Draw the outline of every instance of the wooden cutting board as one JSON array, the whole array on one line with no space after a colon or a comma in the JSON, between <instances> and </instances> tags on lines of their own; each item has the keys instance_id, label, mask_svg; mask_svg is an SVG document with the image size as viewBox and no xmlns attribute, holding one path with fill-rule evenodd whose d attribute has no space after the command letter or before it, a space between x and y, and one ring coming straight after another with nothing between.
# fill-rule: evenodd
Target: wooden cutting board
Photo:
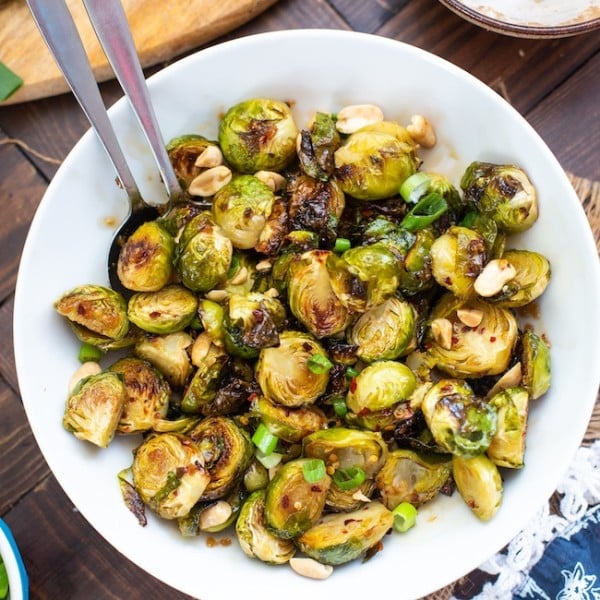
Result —
<instances>
[{"instance_id":1,"label":"wooden cutting board","mask_svg":"<svg viewBox=\"0 0 600 600\"><path fill-rule=\"evenodd\" d=\"M142 65L147 67L172 58L212 40L240 26L274 4L278 0L122 0L132 31ZM24 83L20 89L0 105L12 104L62 93L69 89L37 29L24 0L0 0L0 61L23 79ZM96 38L81 0L66 0L82 38L98 82L110 79L113 75L105 56Z\"/></svg>"}]
</instances>

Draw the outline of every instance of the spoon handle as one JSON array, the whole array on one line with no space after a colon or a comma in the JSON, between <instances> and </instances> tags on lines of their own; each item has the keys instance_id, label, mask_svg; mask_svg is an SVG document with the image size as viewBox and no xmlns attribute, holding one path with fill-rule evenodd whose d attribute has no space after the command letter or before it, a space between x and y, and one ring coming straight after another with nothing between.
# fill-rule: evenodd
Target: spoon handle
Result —
<instances>
[{"instance_id":1,"label":"spoon handle","mask_svg":"<svg viewBox=\"0 0 600 600\"><path fill-rule=\"evenodd\" d=\"M129 168L110 121L84 47L72 17L64 0L26 0L38 28L72 91L110 158L120 180L132 203L139 201L140 195L134 178Z\"/></svg>"},{"instance_id":2,"label":"spoon handle","mask_svg":"<svg viewBox=\"0 0 600 600\"><path fill-rule=\"evenodd\" d=\"M129 25L120 0L84 0L84 4L93 27L119 82L130 102L150 145L171 200L177 200L182 193L177 177L169 159L152 104Z\"/></svg>"}]
</instances>

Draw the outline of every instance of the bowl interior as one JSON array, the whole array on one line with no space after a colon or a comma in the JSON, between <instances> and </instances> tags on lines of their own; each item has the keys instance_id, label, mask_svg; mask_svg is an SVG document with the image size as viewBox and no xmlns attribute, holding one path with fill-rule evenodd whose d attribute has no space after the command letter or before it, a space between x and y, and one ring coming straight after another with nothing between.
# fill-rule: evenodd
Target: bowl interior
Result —
<instances>
[{"instance_id":1,"label":"bowl interior","mask_svg":"<svg viewBox=\"0 0 600 600\"><path fill-rule=\"evenodd\" d=\"M117 483L117 472L131 464L131 451L140 439L118 438L106 451L90 447L64 431L61 424L68 380L77 367L78 344L51 305L62 292L82 283L108 284L106 258L113 231L107 223L126 215L126 199L115 183L114 173L94 135L89 131L71 152L53 180L32 223L22 258L15 300L14 345L21 392L32 430L51 469L77 508L114 547L146 571L183 592L209 600L243 594L247 598L263 598L265 589L285 589L287 599L304 598L309 594L338 594L348 599L365 597L375 581L385 589L394 588L396 599L421 597L464 575L506 544L551 494L580 443L592 409L600 375L600 358L597 338L581 332L599 330L600 279L597 254L584 212L560 165L530 126L501 98L476 79L439 58L402 43L370 35L338 31L302 30L258 35L215 46L173 64L150 80L151 93L165 139L193 131L215 138L218 115L233 103L254 96L270 96L290 101L300 126L318 109L334 111L351 103L374 103L383 107L386 117L408 123L413 113L425 114L435 126L440 141L433 150L422 153L425 170L444 172L456 183L471 160L516 163L524 168L538 189L541 215L535 227L515 242L547 255L553 267L552 283L540 303L541 318L532 324L552 342L553 388L531 408L525 469L507 476L503 506L492 522L480 523L457 495L438 499L420 512L416 527L406 534L387 536L384 550L366 564L358 563L338 568L330 579L320 582L301 578L285 567L271 567L245 557L235 542L230 546L208 547L205 538L183 539L174 525L151 518L143 529L123 505ZM145 143L126 102L120 100L110 112L143 193L148 199L164 193Z\"/></svg>"}]
</instances>

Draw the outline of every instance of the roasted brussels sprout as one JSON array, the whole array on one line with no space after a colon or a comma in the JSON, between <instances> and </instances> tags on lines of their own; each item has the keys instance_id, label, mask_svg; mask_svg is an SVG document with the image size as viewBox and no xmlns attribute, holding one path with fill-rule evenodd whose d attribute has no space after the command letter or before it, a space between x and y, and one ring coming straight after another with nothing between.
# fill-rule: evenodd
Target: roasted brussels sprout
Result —
<instances>
[{"instance_id":1,"label":"roasted brussels sprout","mask_svg":"<svg viewBox=\"0 0 600 600\"><path fill-rule=\"evenodd\" d=\"M289 306L293 314L315 337L320 338L334 335L345 330L350 321L350 314L347 308L334 292L330 278L327 262L332 253L326 250L309 250L293 258L289 264L287 274L287 290Z\"/></svg>"},{"instance_id":2,"label":"roasted brussels sprout","mask_svg":"<svg viewBox=\"0 0 600 600\"><path fill-rule=\"evenodd\" d=\"M216 395L219 388L222 372L229 359L227 355L221 348L211 345L195 371L191 379L185 389L181 402L181 409L184 413L193 414L208 414L207 410L210 406Z\"/></svg>"},{"instance_id":3,"label":"roasted brussels sprout","mask_svg":"<svg viewBox=\"0 0 600 600\"><path fill-rule=\"evenodd\" d=\"M480 455L470 458L452 456L452 471L454 480L461 496L475 515L483 521L488 521L495 515L502 502L503 486L500 474L495 464L486 455Z\"/></svg>"},{"instance_id":4,"label":"roasted brussels sprout","mask_svg":"<svg viewBox=\"0 0 600 600\"><path fill-rule=\"evenodd\" d=\"M400 265L397 255L383 243L379 242L374 244L352 248L346 251L339 257L333 253L328 257L327 265L333 290L343 304L352 311L363 312L379 304L394 294L398 287L400 276Z\"/></svg>"},{"instance_id":5,"label":"roasted brussels sprout","mask_svg":"<svg viewBox=\"0 0 600 600\"><path fill-rule=\"evenodd\" d=\"M337 130L334 118L329 113L317 112L309 130L302 130L299 145L297 149L300 167L305 174L322 181L327 181L331 176L335 167L334 154L341 144L341 138Z\"/></svg>"},{"instance_id":6,"label":"roasted brussels sprout","mask_svg":"<svg viewBox=\"0 0 600 600\"><path fill-rule=\"evenodd\" d=\"M392 510L402 502L408 502L417 507L433 499L448 480L452 472L451 456L419 453L408 449L397 449L390 452L383 466L376 476L376 485L381 494L382 502L388 509Z\"/></svg>"},{"instance_id":7,"label":"roasted brussels sprout","mask_svg":"<svg viewBox=\"0 0 600 600\"><path fill-rule=\"evenodd\" d=\"M498 293L488 298L489 301L506 308L516 308L524 306L535 300L544 292L550 281L551 271L550 264L546 257L536 252L525 250L507 250L502 257L511 266L515 269L516 273L502 288Z\"/></svg>"},{"instance_id":8,"label":"roasted brussels sprout","mask_svg":"<svg viewBox=\"0 0 600 600\"><path fill-rule=\"evenodd\" d=\"M192 371L192 365L187 350L194 343L192 338L186 331L163 335L146 335L137 341L134 349L136 356L147 360L162 372L169 383L176 389L181 389L187 381Z\"/></svg>"},{"instance_id":9,"label":"roasted brussels sprout","mask_svg":"<svg viewBox=\"0 0 600 600\"><path fill-rule=\"evenodd\" d=\"M396 135L398 126L385 130L385 125L379 123L376 128L365 127L350 135L335 152L335 176L339 181L344 192L350 196L360 200L380 200L396 195L402 182L416 171L418 162L409 136L405 139L401 139Z\"/></svg>"},{"instance_id":10,"label":"roasted brussels sprout","mask_svg":"<svg viewBox=\"0 0 600 600\"><path fill-rule=\"evenodd\" d=\"M416 312L412 305L394 296L362 314L352 327L348 336L349 342L357 347L356 355L364 361L369 363L381 359L395 359L413 350L416 346Z\"/></svg>"},{"instance_id":11,"label":"roasted brussels sprout","mask_svg":"<svg viewBox=\"0 0 600 600\"><path fill-rule=\"evenodd\" d=\"M259 241L262 232L273 209L275 196L270 187L252 175L243 175L235 178L216 193L213 199L212 211L215 222L221 227L224 233L231 241L234 247L242 250L254 248Z\"/></svg>"},{"instance_id":12,"label":"roasted brussels sprout","mask_svg":"<svg viewBox=\"0 0 600 600\"><path fill-rule=\"evenodd\" d=\"M331 478L325 473L319 481L313 482L306 480L304 472L304 468L312 459L300 458L288 462L282 465L266 489L264 512L265 521L270 529L279 537L283 539L292 539L311 528L321 515L324 508L327 492L331 484Z\"/></svg>"},{"instance_id":13,"label":"roasted brussels sprout","mask_svg":"<svg viewBox=\"0 0 600 600\"><path fill-rule=\"evenodd\" d=\"M186 433L197 445L204 458L203 464L210 474L210 481L200 498L203 500L212 500L223 497L234 489L240 482L253 456L253 445L247 432L235 423L233 419L221 416L205 418L191 430Z\"/></svg>"},{"instance_id":14,"label":"roasted brussels sprout","mask_svg":"<svg viewBox=\"0 0 600 600\"><path fill-rule=\"evenodd\" d=\"M284 564L296 553L296 546L292 540L282 538L273 534L265 524L264 514L266 490L262 489L254 492L245 500L235 526L236 535L243 552L248 556L272 564Z\"/></svg>"},{"instance_id":15,"label":"roasted brussels sprout","mask_svg":"<svg viewBox=\"0 0 600 600\"><path fill-rule=\"evenodd\" d=\"M225 281L231 263L233 251L232 243L221 228L214 223L209 213L203 212L191 220L184 228L179 239L175 261L177 272L183 284L188 288L196 292L205 292L210 290Z\"/></svg>"},{"instance_id":16,"label":"roasted brussels sprout","mask_svg":"<svg viewBox=\"0 0 600 600\"><path fill-rule=\"evenodd\" d=\"M315 356L326 356L323 347L309 335L301 332L291 331L286 331L279 335L280 342L279 346L262 349L256 366L256 378L264 395L275 403L289 407L296 407L312 404L325 392L329 378L327 371L314 372L310 367L310 359Z\"/></svg>"},{"instance_id":17,"label":"roasted brussels sprout","mask_svg":"<svg viewBox=\"0 0 600 600\"><path fill-rule=\"evenodd\" d=\"M529 397L527 390L521 387L512 387L495 394L489 401L491 405L495 407L498 418L497 429L486 452L488 457L499 467L520 468L524 466L525 442L527 424Z\"/></svg>"},{"instance_id":18,"label":"roasted brussels sprout","mask_svg":"<svg viewBox=\"0 0 600 600\"><path fill-rule=\"evenodd\" d=\"M169 406L170 392L170 387L160 372L147 361L134 357L123 357L109 367L109 371L119 374L124 384L126 392L126 399L117 429L118 433L129 434L147 431L151 429L161 420L166 418Z\"/></svg>"},{"instance_id":19,"label":"roasted brussels sprout","mask_svg":"<svg viewBox=\"0 0 600 600\"><path fill-rule=\"evenodd\" d=\"M188 436L177 433L159 433L147 437L135 451L132 467L133 483L143 502L164 519L174 519L185 516L200 499L210 481L210 475L204 467L204 458L200 449Z\"/></svg>"},{"instance_id":20,"label":"roasted brussels sprout","mask_svg":"<svg viewBox=\"0 0 600 600\"><path fill-rule=\"evenodd\" d=\"M527 230L534 224L538 217L538 204L536 191L526 173L520 168L516 166L475 161L468 166L460 182L466 201L473 204L479 212L491 216L502 230L509 233L517 233Z\"/></svg>"},{"instance_id":21,"label":"roasted brussels sprout","mask_svg":"<svg viewBox=\"0 0 600 600\"><path fill-rule=\"evenodd\" d=\"M475 396L471 388L466 381L453 379L442 379L434 384L426 393L422 401L421 406L428 427L436 442L449 453L464 457L471 457L481 454L487 450L497 430L497 411L495 406Z\"/></svg>"},{"instance_id":22,"label":"roasted brussels sprout","mask_svg":"<svg viewBox=\"0 0 600 600\"><path fill-rule=\"evenodd\" d=\"M303 438L312 433L326 427L328 419L321 409L315 406L302 406L294 408L279 406L260 394L252 401L250 412L259 416L268 429L280 439L290 443L296 443L301 442Z\"/></svg>"},{"instance_id":23,"label":"roasted brussels sprout","mask_svg":"<svg viewBox=\"0 0 600 600\"><path fill-rule=\"evenodd\" d=\"M106 448L112 440L120 420L126 398L126 389L120 376L116 373L106 371L82 379L75 387L68 397L63 417L63 427L72 433L79 439L90 442L102 448Z\"/></svg>"},{"instance_id":24,"label":"roasted brussels sprout","mask_svg":"<svg viewBox=\"0 0 600 600\"><path fill-rule=\"evenodd\" d=\"M179 285L169 285L156 292L137 292L129 299L127 311L129 320L143 330L151 333L162 334L173 333L185 329L195 317L198 304L196 296L188 289Z\"/></svg>"},{"instance_id":25,"label":"roasted brussels sprout","mask_svg":"<svg viewBox=\"0 0 600 600\"><path fill-rule=\"evenodd\" d=\"M393 515L381 502L373 501L352 512L323 515L316 524L297 538L298 548L307 555L324 564L337 565L344 564L360 557L371 548L378 544L393 525Z\"/></svg>"},{"instance_id":26,"label":"roasted brussels sprout","mask_svg":"<svg viewBox=\"0 0 600 600\"><path fill-rule=\"evenodd\" d=\"M436 305L431 313L426 334L427 354L432 363L445 373L453 377L482 377L486 375L497 375L502 373L508 368L517 339L518 327L516 319L510 311L482 300L474 299L462 302L447 293ZM476 326L467 326L458 315L460 310L474 311L480 320ZM451 332L448 337L444 330Z\"/></svg>"},{"instance_id":27,"label":"roasted brussels sprout","mask_svg":"<svg viewBox=\"0 0 600 600\"><path fill-rule=\"evenodd\" d=\"M467 298L473 294L473 288L475 280L482 271L487 258L485 241L477 231L460 226L452 226L432 243L430 253L432 264L432 274L439 285L449 290L456 296L460 298Z\"/></svg>"},{"instance_id":28,"label":"roasted brussels sprout","mask_svg":"<svg viewBox=\"0 0 600 600\"><path fill-rule=\"evenodd\" d=\"M94 336L99 336L101 340L120 340L127 335L129 328L129 321L127 317L127 305L123 297L117 292L109 288L97 285L85 285L74 288L57 299L54 304L56 311L71 322L82 327Z\"/></svg>"},{"instance_id":29,"label":"roasted brussels sprout","mask_svg":"<svg viewBox=\"0 0 600 600\"><path fill-rule=\"evenodd\" d=\"M528 391L531 399L536 399L546 393L550 387L551 373L551 360L550 349L545 339L529 329L527 329L522 336L522 384Z\"/></svg>"},{"instance_id":30,"label":"roasted brussels sprout","mask_svg":"<svg viewBox=\"0 0 600 600\"><path fill-rule=\"evenodd\" d=\"M417 231L412 235L413 239L408 249L404 255L404 260L402 260L399 288L400 292L407 296L412 296L432 288L435 281L432 271L431 246L436 238L431 228L426 228Z\"/></svg>"},{"instance_id":31,"label":"roasted brussels sprout","mask_svg":"<svg viewBox=\"0 0 600 600\"><path fill-rule=\"evenodd\" d=\"M385 462L388 454L388 448L380 433L340 427L335 427L314 432L303 439L303 453L305 457L319 458L325 461L328 471L332 472L339 469L346 469L358 467L364 471L368 479L373 478Z\"/></svg>"},{"instance_id":32,"label":"roasted brussels sprout","mask_svg":"<svg viewBox=\"0 0 600 600\"><path fill-rule=\"evenodd\" d=\"M294 178L288 188L289 199L288 203L289 225L292 230L306 230L313 231L318 234L321 244L325 247L332 248L335 242L339 220L345 207L345 195L336 180L322 181L303 174Z\"/></svg>"},{"instance_id":33,"label":"roasted brussels sprout","mask_svg":"<svg viewBox=\"0 0 600 600\"><path fill-rule=\"evenodd\" d=\"M295 156L296 146L296 139L299 133L289 106L283 102L274 99L256 98L241 102L229 108L219 124L218 140L226 160L239 172L249 174L262 170L280 171L290 163Z\"/></svg>"},{"instance_id":34,"label":"roasted brussels sprout","mask_svg":"<svg viewBox=\"0 0 600 600\"><path fill-rule=\"evenodd\" d=\"M354 378L346 399L348 409L358 415L368 412L373 412L394 406L400 402L407 401L416 387L416 380L414 374L404 363L388 360L380 360L371 364L364 369Z\"/></svg>"},{"instance_id":35,"label":"roasted brussels sprout","mask_svg":"<svg viewBox=\"0 0 600 600\"><path fill-rule=\"evenodd\" d=\"M271 212L263 228L260 233L258 240L254 248L256 252L270 256L275 256L281 249L285 243L286 237L289 231L289 226L288 207L287 200L280 196L275 196L273 203Z\"/></svg>"},{"instance_id":36,"label":"roasted brussels sprout","mask_svg":"<svg viewBox=\"0 0 600 600\"><path fill-rule=\"evenodd\" d=\"M117 263L117 272L119 279L124 287L133 291L158 291L170 282L173 271L173 261L175 250L175 240L158 221L148 221L139 226L125 242L120 251Z\"/></svg>"},{"instance_id":37,"label":"roasted brussels sprout","mask_svg":"<svg viewBox=\"0 0 600 600\"><path fill-rule=\"evenodd\" d=\"M169 141L166 148L171 164L172 164L178 179L183 188L187 189L194 178L201 173L203 166L196 166L196 162L201 155L206 152L208 147L215 147L218 151L218 146L201 135L195 134L185 134L174 138ZM216 166L214 165L205 165L208 166Z\"/></svg>"}]
</instances>

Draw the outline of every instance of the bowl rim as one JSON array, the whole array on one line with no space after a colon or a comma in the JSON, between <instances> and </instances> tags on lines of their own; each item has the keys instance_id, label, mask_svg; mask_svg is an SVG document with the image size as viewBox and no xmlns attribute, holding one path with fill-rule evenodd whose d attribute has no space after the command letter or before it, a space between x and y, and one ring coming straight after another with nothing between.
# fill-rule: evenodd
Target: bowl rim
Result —
<instances>
[{"instance_id":1,"label":"bowl rim","mask_svg":"<svg viewBox=\"0 0 600 600\"><path fill-rule=\"evenodd\" d=\"M28 577L23 560L15 539L10 528L6 522L0 518L0 555L5 565L7 573L9 585L9 591L8 600L26 600L29 596L29 582Z\"/></svg>"}]
</instances>

